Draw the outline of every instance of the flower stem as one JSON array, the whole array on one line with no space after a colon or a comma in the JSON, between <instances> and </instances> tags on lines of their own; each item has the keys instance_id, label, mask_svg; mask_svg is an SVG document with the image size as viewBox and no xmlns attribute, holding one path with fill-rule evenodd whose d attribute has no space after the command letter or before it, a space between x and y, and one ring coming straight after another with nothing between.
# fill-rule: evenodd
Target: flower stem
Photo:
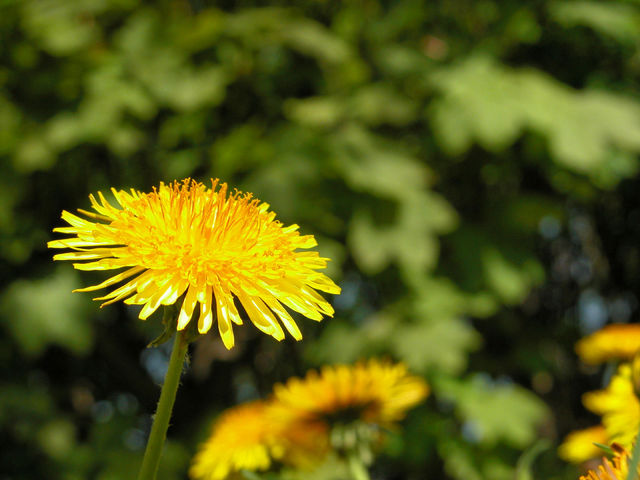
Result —
<instances>
[{"instance_id":1,"label":"flower stem","mask_svg":"<svg viewBox=\"0 0 640 480\"><path fill-rule=\"evenodd\" d=\"M370 480L369 474L366 468L363 463L358 456L352 453L348 455L348 461L349 469L351 473L353 480Z\"/></svg>"},{"instance_id":2,"label":"flower stem","mask_svg":"<svg viewBox=\"0 0 640 480\"><path fill-rule=\"evenodd\" d=\"M628 471L627 480L636 480L637 478L638 465L640 462L640 427L636 438L631 457L628 464L629 469Z\"/></svg>"},{"instance_id":3,"label":"flower stem","mask_svg":"<svg viewBox=\"0 0 640 480\"><path fill-rule=\"evenodd\" d=\"M138 480L155 480L163 447L165 441L170 419L183 366L189 343L186 338L184 332L176 332L172 351L164 383L162 387L159 401L144 456L141 468L138 476Z\"/></svg>"}]
</instances>

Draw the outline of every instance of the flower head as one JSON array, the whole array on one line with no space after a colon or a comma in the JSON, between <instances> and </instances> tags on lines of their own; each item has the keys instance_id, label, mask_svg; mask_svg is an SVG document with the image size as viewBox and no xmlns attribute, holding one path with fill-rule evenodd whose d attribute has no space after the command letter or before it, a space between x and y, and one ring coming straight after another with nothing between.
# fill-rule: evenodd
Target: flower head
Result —
<instances>
[{"instance_id":1,"label":"flower head","mask_svg":"<svg viewBox=\"0 0 640 480\"><path fill-rule=\"evenodd\" d=\"M587 393L583 395L583 405L592 412L602 416L602 421L610 442L616 442L627 448L631 445L637 434L640 423L640 401L635 393L632 377L632 366L628 364L621 364L606 389Z\"/></svg>"},{"instance_id":2,"label":"flower head","mask_svg":"<svg viewBox=\"0 0 640 480\"><path fill-rule=\"evenodd\" d=\"M570 432L558 449L558 453L561 458L569 462L576 463L580 463L593 458L596 458L602 455L602 450L595 443L607 444L609 440L606 430L602 425L592 427L576 431Z\"/></svg>"},{"instance_id":3,"label":"flower head","mask_svg":"<svg viewBox=\"0 0 640 480\"><path fill-rule=\"evenodd\" d=\"M640 324L611 324L577 342L575 349L582 361L588 364L596 365L602 363L612 360L630 360L640 349Z\"/></svg>"},{"instance_id":4,"label":"flower head","mask_svg":"<svg viewBox=\"0 0 640 480\"><path fill-rule=\"evenodd\" d=\"M579 480L626 480L629 469L628 465L629 457L629 453L624 449L620 449L618 448L614 457L610 460L604 458L602 464L598 466L597 470L589 470L586 476L581 476Z\"/></svg>"},{"instance_id":5,"label":"flower head","mask_svg":"<svg viewBox=\"0 0 640 480\"><path fill-rule=\"evenodd\" d=\"M278 436L265 414L266 403L259 401L255 401L229 409L223 413L215 423L210 437L201 446L193 461L189 473L192 478L206 480L222 480L241 470L262 471L269 469L273 458L279 458L283 453L282 445L278 443Z\"/></svg>"},{"instance_id":6,"label":"flower head","mask_svg":"<svg viewBox=\"0 0 640 480\"><path fill-rule=\"evenodd\" d=\"M375 426L393 427L394 423L402 419L408 410L424 399L430 393L427 384L420 378L409 374L405 365L373 359L353 365L324 366L320 371L311 370L304 378L291 378L284 384L275 385L269 411L269 415L275 423L287 426L281 431L287 445L287 462L299 468L308 468L321 461L332 448L341 453L357 451L366 463L370 457L370 447L382 439L381 431Z\"/></svg>"},{"instance_id":7,"label":"flower head","mask_svg":"<svg viewBox=\"0 0 640 480\"><path fill-rule=\"evenodd\" d=\"M299 236L297 225L283 226L269 210L269 205L238 191L228 195L227 184L213 180L211 188L188 178L180 183L162 184L149 193L111 189L119 207L115 207L98 191L98 198L90 195L91 204L96 213L78 210L86 219L64 210L62 217L70 226L53 230L73 237L49 242L49 248L68 248L74 251L55 255L54 260L74 260L74 267L81 270L100 270L127 269L101 283L78 291L92 291L128 281L106 295L98 298L104 305L121 300L128 304L143 305L139 317L146 320L160 305L171 305L183 298L177 324L178 331L186 327L199 303L198 331L203 334L210 330L215 317L224 346L231 348L235 342L231 324L243 324L233 298L237 298L253 324L262 331L281 341L285 337L280 321L295 339L301 339L300 331L286 307L318 322L324 315L333 316L333 308L316 292L339 293L340 289L325 275L316 271L326 267L328 259L320 257L317 252L299 251L317 245L313 235Z\"/></svg>"},{"instance_id":8,"label":"flower head","mask_svg":"<svg viewBox=\"0 0 640 480\"><path fill-rule=\"evenodd\" d=\"M286 384L274 386L274 404L288 417L303 420L321 420L329 423L333 422L346 423L357 420L388 426L397 421L402 419L408 410L423 400L430 393L427 384L420 378L409 374L405 365L372 359L367 362L360 362L353 366L346 365L324 366L320 372L310 371L304 379L290 378Z\"/></svg>"},{"instance_id":9,"label":"flower head","mask_svg":"<svg viewBox=\"0 0 640 480\"><path fill-rule=\"evenodd\" d=\"M318 457L326 454L329 449L327 433L323 425L315 424L298 424L286 421L279 417L272 415L272 401L254 401L228 409L215 421L210 436L201 445L191 464L190 477L199 480L221 480L231 478L236 478L236 474L242 470L254 471L266 471L276 463L284 465L293 465L298 468L312 466Z\"/></svg>"},{"instance_id":10,"label":"flower head","mask_svg":"<svg viewBox=\"0 0 640 480\"><path fill-rule=\"evenodd\" d=\"M220 480L228 478L240 470L266 470L275 462L301 469L313 467L328 455L332 447L338 451L342 448L334 443L335 437L349 438L353 441L370 442L379 438L378 431L361 433L372 424L390 426L403 417L407 410L425 398L429 390L423 379L409 375L404 365L371 360L351 366L342 365L323 368L320 373L311 370L304 379L292 378L283 385L276 385L273 394L268 401L251 403L232 408L222 415L215 425L211 436L202 446L192 463L190 473L193 478L205 480ZM360 451L368 446L361 442Z\"/></svg>"},{"instance_id":11,"label":"flower head","mask_svg":"<svg viewBox=\"0 0 640 480\"><path fill-rule=\"evenodd\" d=\"M401 420L408 410L428 396L429 388L423 380L408 373L405 365L372 359L352 366L347 365L325 366L319 371L310 371L303 379L291 378L286 383L275 386L270 413L276 422L287 425L285 434L291 447L290 462L300 467L307 467L322 460L332 447L339 452L356 451L366 463L370 458L370 447L382 439L381 431L375 426L393 427L394 422Z\"/></svg>"}]
</instances>

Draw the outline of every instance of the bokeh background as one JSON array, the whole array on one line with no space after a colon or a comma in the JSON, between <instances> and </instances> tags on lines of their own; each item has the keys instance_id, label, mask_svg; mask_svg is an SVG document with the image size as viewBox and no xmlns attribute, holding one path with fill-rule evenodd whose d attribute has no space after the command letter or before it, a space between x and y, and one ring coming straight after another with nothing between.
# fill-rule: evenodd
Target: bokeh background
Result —
<instances>
[{"instance_id":1,"label":"bokeh background","mask_svg":"<svg viewBox=\"0 0 640 480\"><path fill-rule=\"evenodd\" d=\"M215 417L224 408L268 393L274 383L318 365L381 355L403 361L432 384L432 394L391 437L372 469L373 479L527 480L577 478L577 469L558 460L555 449L566 432L597 422L580 405L580 394L599 386L603 371L580 365L572 349L575 340L609 322L637 322L640 279L640 101L640 4L637 0L585 1L447 0L261 1L2 0L0 12L0 479L134 479L171 347L145 348L161 329L159 318L137 321L137 309L119 303L100 310L87 294L71 294L72 289L100 282L104 275L74 271L70 265L54 264L46 245L63 209L89 208L88 193L113 187L149 190L153 185L190 176L205 182L215 176L270 203L283 223L296 223L317 237L321 254L332 258L329 273L344 289L333 301L338 314L320 324L301 320L305 340L278 343L249 326L237 329L238 345L228 353L214 333L194 344L190 370L183 378L159 479L185 479L189 460ZM344 478L328 469L317 480Z\"/></svg>"}]
</instances>

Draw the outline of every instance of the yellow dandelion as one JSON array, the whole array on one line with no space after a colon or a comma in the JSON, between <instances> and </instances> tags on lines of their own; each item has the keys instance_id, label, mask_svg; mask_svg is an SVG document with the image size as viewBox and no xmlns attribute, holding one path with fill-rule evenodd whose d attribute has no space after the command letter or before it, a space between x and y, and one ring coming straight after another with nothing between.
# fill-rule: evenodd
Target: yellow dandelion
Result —
<instances>
[{"instance_id":1,"label":"yellow dandelion","mask_svg":"<svg viewBox=\"0 0 640 480\"><path fill-rule=\"evenodd\" d=\"M222 480L241 470L258 471L265 471L271 466L272 460L281 457L283 453L283 447L279 442L276 430L265 414L266 404L260 401L255 401L232 408L223 413L215 423L211 435L200 447L198 452L194 458L189 473L191 478L205 480Z\"/></svg>"},{"instance_id":2,"label":"yellow dandelion","mask_svg":"<svg viewBox=\"0 0 640 480\"><path fill-rule=\"evenodd\" d=\"M630 360L640 349L640 324L611 324L577 342L575 348L577 353L583 362L588 364L595 365L613 360Z\"/></svg>"},{"instance_id":3,"label":"yellow dandelion","mask_svg":"<svg viewBox=\"0 0 640 480\"><path fill-rule=\"evenodd\" d=\"M629 469L628 467L629 455L626 450L618 448L614 457L610 460L603 458L602 464L598 466L597 470L589 470L586 475L581 476L579 480L626 480Z\"/></svg>"},{"instance_id":4,"label":"yellow dandelion","mask_svg":"<svg viewBox=\"0 0 640 480\"><path fill-rule=\"evenodd\" d=\"M329 453L331 448L329 436L329 430L328 425L323 422L317 421L311 421L301 422L294 419L284 417L274 412L273 408L268 408L267 415L272 425L279 425L278 439L282 444L285 452L280 460L283 464L295 467L297 469L311 469L317 464L318 460L324 458Z\"/></svg>"},{"instance_id":5,"label":"yellow dandelion","mask_svg":"<svg viewBox=\"0 0 640 480\"><path fill-rule=\"evenodd\" d=\"M634 386L632 380L632 368L630 364L621 364L606 389L585 393L582 400L585 407L594 413L602 416L602 421L610 442L616 442L628 449L637 434L640 423L640 402L634 391Z\"/></svg>"},{"instance_id":6,"label":"yellow dandelion","mask_svg":"<svg viewBox=\"0 0 640 480\"><path fill-rule=\"evenodd\" d=\"M171 305L182 300L177 326L178 330L185 329L199 303L198 332L207 333L216 317L221 337L226 347L231 348L235 342L231 324L243 324L234 300L238 299L254 326L280 341L285 337L280 322L295 339L301 339L301 333L287 308L319 322L324 315L333 316L333 308L315 290L336 294L341 290L327 276L317 271L325 268L328 260L319 256L317 252L301 251L318 245L312 235L300 236L297 225L283 226L269 210L269 205L238 191L228 195L227 184L212 180L212 188L187 178L180 183L162 184L149 193L111 189L119 207L115 207L98 191L98 198L90 195L91 204L96 213L78 210L86 219L64 210L62 217L70 226L53 230L74 237L48 242L49 248L70 248L72 252L55 255L54 260L74 260L74 267L81 270L98 270L127 269L101 283L78 291L93 291L128 281L106 295L95 299L105 301L101 306L122 300L128 304L143 305L138 318L146 319L161 305Z\"/></svg>"},{"instance_id":7,"label":"yellow dandelion","mask_svg":"<svg viewBox=\"0 0 640 480\"><path fill-rule=\"evenodd\" d=\"M372 427L378 425L390 428L405 416L406 412L425 398L429 392L427 384L420 378L409 374L405 365L372 359L352 366L348 365L325 366L319 372L312 370L303 378L291 378L286 383L275 385L269 415L276 423L287 426L283 431L283 437L288 445L286 462L298 468L309 468L326 457L332 447L338 450L352 449L359 445L361 453L382 439L380 431Z\"/></svg>"},{"instance_id":8,"label":"yellow dandelion","mask_svg":"<svg viewBox=\"0 0 640 480\"><path fill-rule=\"evenodd\" d=\"M339 421L360 420L387 426L403 418L408 410L423 400L430 393L427 384L420 378L409 374L405 365L372 359L366 362L361 362L353 366L341 365L323 367L320 372L310 371L304 379L292 378L283 385L275 385L274 390L274 407L290 418L305 420Z\"/></svg>"},{"instance_id":9,"label":"yellow dandelion","mask_svg":"<svg viewBox=\"0 0 640 480\"><path fill-rule=\"evenodd\" d=\"M594 443L607 444L609 440L606 430L601 424L590 428L574 431L568 434L565 439L558 449L558 454L563 460L574 463L580 463L593 458L596 458L602 455L602 450Z\"/></svg>"}]
</instances>

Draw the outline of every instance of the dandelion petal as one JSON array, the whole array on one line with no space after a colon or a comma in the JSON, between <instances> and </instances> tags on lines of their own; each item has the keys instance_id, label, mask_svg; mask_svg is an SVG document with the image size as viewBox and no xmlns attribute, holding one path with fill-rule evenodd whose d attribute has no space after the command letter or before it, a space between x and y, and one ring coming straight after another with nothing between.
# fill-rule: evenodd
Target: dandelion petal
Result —
<instances>
[{"instance_id":1,"label":"dandelion petal","mask_svg":"<svg viewBox=\"0 0 640 480\"><path fill-rule=\"evenodd\" d=\"M200 309L198 331L204 334L210 330L217 313L218 331L226 347L231 348L234 343L233 326L243 323L235 303L236 297L243 306L252 324L263 332L281 341L285 335L282 326L298 341L303 336L287 308L315 321L333 315L333 308L318 292L337 294L341 289L319 270L326 268L328 259L309 249L317 245L314 235L300 235L298 225L283 226L267 203L254 198L252 194L229 189L227 184L212 179L210 187L190 179L168 184L161 183L149 193L111 189L113 204L100 192L89 197L92 211L79 209L78 214L62 211L62 219L67 225L53 230L69 237L50 241L47 247L68 250L53 256L55 260L72 262L75 269L89 271L125 269L96 285L78 291L91 291L111 287L130 278L134 278L97 299L103 301L102 306L122 300L128 305L143 305L138 316L145 320L162 305L173 305L184 295L176 326L181 331L189 323L198 304Z\"/></svg>"}]
</instances>

